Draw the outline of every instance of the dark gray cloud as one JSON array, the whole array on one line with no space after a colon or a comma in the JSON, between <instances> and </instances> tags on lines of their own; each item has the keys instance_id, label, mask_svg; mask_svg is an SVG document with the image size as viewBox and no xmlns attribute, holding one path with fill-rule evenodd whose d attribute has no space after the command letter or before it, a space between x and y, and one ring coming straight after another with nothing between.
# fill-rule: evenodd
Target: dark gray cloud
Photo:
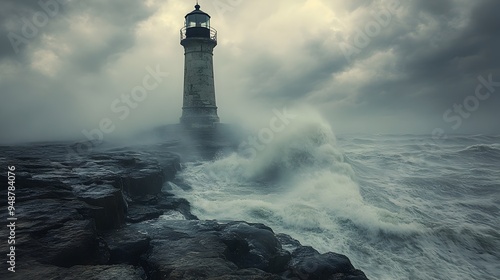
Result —
<instances>
[{"instance_id":1,"label":"dark gray cloud","mask_svg":"<svg viewBox=\"0 0 500 280\"><path fill-rule=\"evenodd\" d=\"M358 70L360 74L354 75L346 82L339 79L338 83L333 83L330 94L320 98L321 102L337 103L340 97L352 99L350 104L341 103L343 108L332 106L332 110L342 113L329 112L333 120L342 119L341 127L345 128L345 116L366 118L366 127L370 131L369 117L393 117L392 126L396 132L401 128L408 132L429 133L435 128L444 128L448 133L488 132L500 131L495 122L500 116L496 109L500 104L500 99L494 95L486 101L481 102L479 111L475 110L459 129L452 129L451 124L443 119L443 114L456 104L462 105L468 96L474 95L479 76L486 78L491 74L494 81L500 81L499 58L498 52L500 39L500 18L494 14L500 7L500 3L493 1L480 1L472 5L457 1L417 1L411 3L403 1L397 13L392 15L391 23L372 38L366 47L359 47L360 53L352 56L350 62L335 55L342 52L340 48L323 43L340 38L331 32L310 39L311 44L298 51L297 55L318 54L309 58L316 61L315 67L303 68L299 77L289 76L289 79L282 79L276 86L282 90L273 89L267 95L293 99L308 97L317 86L322 87L333 77L345 75L346 72ZM365 8L370 10L368 14L375 15L380 13L385 7L371 3L349 6L351 12ZM369 16L358 22L358 28L363 29L374 19ZM349 42L354 42L357 31L343 37ZM412 131L412 124L417 122L427 123ZM385 59L375 59L382 54L388 54ZM372 126L371 132L375 132L378 126ZM362 74L369 74L371 78L366 78ZM353 131L366 129L358 127Z\"/></svg>"},{"instance_id":2,"label":"dark gray cloud","mask_svg":"<svg viewBox=\"0 0 500 280\"><path fill-rule=\"evenodd\" d=\"M0 2L2 14L0 40L0 57L2 74L0 92L2 98L0 127L6 140L27 139L50 139L56 137L75 137L86 124L99 119L104 106L99 98L110 94L109 79L102 74L103 66L107 64L112 56L133 47L135 43L134 29L137 24L151 15L153 11L139 1L117 1L113 3L98 1L41 1L49 6L41 5L36 1L9 1ZM108 101L109 97L100 99Z\"/></svg>"}]
</instances>

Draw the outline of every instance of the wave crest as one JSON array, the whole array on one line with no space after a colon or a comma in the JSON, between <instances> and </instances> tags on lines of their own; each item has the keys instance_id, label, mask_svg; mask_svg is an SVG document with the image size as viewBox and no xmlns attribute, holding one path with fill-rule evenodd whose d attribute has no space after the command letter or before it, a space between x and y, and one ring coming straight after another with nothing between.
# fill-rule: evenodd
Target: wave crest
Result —
<instances>
[{"instance_id":1,"label":"wave crest","mask_svg":"<svg viewBox=\"0 0 500 280\"><path fill-rule=\"evenodd\" d=\"M253 157L245 157L243 153L234 153L226 157L192 167L182 173L189 184L203 185L202 187L214 191L223 196L222 192L230 192L234 200L218 205L207 206L215 201L203 201L205 207L211 208L217 219L220 214L233 212L234 207L239 208L239 218L250 220L261 219L278 221L284 227L300 228L308 230L334 228L346 222L350 223L367 231L399 234L417 232L420 226L404 220L397 214L371 205L364 201L352 167L345 159L335 140L334 134L327 122L317 115L306 112L289 124L284 131L277 133L270 143ZM234 199L238 200L236 205Z\"/></svg>"}]
</instances>

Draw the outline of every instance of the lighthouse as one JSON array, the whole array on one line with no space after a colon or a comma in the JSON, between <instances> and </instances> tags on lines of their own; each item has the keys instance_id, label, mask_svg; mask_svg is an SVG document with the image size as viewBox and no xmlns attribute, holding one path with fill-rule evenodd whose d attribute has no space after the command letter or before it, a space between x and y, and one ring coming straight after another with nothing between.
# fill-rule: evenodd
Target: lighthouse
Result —
<instances>
[{"instance_id":1,"label":"lighthouse","mask_svg":"<svg viewBox=\"0 0 500 280\"><path fill-rule=\"evenodd\" d=\"M208 128L214 128L219 122L219 118L217 114L214 79L213 60L213 51L217 43L217 31L210 26L210 16L206 13L200 10L200 5L197 3L194 10L185 16L185 25L180 31L180 43L185 49L183 102L182 113L180 120L181 125L189 129Z\"/></svg>"}]
</instances>

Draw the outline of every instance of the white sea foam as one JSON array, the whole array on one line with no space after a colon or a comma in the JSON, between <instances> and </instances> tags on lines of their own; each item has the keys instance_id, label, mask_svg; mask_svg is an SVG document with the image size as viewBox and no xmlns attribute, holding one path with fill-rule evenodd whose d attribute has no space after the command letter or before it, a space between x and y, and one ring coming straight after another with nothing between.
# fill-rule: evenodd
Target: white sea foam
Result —
<instances>
[{"instance_id":1,"label":"white sea foam","mask_svg":"<svg viewBox=\"0 0 500 280\"><path fill-rule=\"evenodd\" d=\"M335 251L348 255L355 266L364 269L370 279L438 279L472 277L482 274L473 270L475 266L480 266L492 273L498 267L484 263L480 258L469 258L470 248L480 247L483 234L488 232L489 228L471 232L456 228L440 224L445 222L451 225L461 216L453 212L460 207L441 200L445 197L438 183L434 185L420 185L416 188L405 182L404 178L424 179L431 176L439 177L448 162L429 164L417 149L406 151L411 145L405 143L397 147L397 136L392 136L390 145L384 140L379 146L373 146L373 140L369 138L361 145L349 143L356 152L351 160L360 166L369 162L370 166L363 172L364 186L337 144L332 130L317 114L306 113L295 113L299 116L282 132L276 134L273 140L253 158L237 153L213 161L189 164L180 176L193 190L174 189L177 194L186 198L192 203L194 214L203 219L242 220L265 223L278 232L285 232L307 245L311 245L322 252ZM496 259L495 253L488 251L482 259L491 260ZM423 174L419 171L435 169L435 173ZM456 172L463 170L455 165L449 172ZM487 244L499 244L491 236ZM421 180L432 184L432 180Z\"/></svg>"}]
</instances>

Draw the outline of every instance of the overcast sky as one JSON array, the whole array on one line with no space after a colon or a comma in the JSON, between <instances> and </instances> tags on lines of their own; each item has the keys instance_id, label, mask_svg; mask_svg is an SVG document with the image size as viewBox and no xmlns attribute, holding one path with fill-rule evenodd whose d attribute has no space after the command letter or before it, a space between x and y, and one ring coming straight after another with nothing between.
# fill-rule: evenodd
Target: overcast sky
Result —
<instances>
[{"instance_id":1,"label":"overcast sky","mask_svg":"<svg viewBox=\"0 0 500 280\"><path fill-rule=\"evenodd\" d=\"M373 0L252 0L200 0L201 9L212 16L211 26L218 30L218 44L214 53L216 92L221 122L235 122L256 115L272 114L272 109L295 104L307 104L318 109L330 123L336 133L432 133L436 128L445 133L500 133L500 16L500 0L441 0L437 1ZM109 119L117 133L177 122L181 114L183 77L183 49L179 42L179 30L182 26L185 14L193 10L195 1L181 0L126 0L104 1L92 0L54 1L0 0L0 142L57 139L82 135L82 130L96 128L103 119ZM158 85L147 91L143 100L118 113L115 108L125 105L122 97L143 84L144 77L159 69L160 75L151 82Z\"/></svg>"}]
</instances>

